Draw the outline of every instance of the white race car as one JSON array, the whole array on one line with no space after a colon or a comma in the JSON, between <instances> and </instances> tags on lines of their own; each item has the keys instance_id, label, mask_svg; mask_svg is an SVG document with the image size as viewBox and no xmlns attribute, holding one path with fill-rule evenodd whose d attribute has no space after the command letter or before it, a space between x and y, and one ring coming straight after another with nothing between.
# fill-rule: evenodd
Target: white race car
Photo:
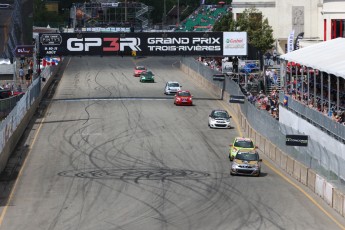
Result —
<instances>
[{"instance_id":1,"label":"white race car","mask_svg":"<svg viewBox=\"0 0 345 230\"><path fill-rule=\"evenodd\" d=\"M171 94L176 94L177 91L181 90L181 86L182 87L178 82L170 81L166 83L165 87L164 94L170 95Z\"/></svg>"},{"instance_id":2,"label":"white race car","mask_svg":"<svg viewBox=\"0 0 345 230\"><path fill-rule=\"evenodd\" d=\"M213 110L209 116L208 121L208 126L212 128L231 128L230 124L230 120L231 116L229 116L228 112L224 110Z\"/></svg>"}]
</instances>

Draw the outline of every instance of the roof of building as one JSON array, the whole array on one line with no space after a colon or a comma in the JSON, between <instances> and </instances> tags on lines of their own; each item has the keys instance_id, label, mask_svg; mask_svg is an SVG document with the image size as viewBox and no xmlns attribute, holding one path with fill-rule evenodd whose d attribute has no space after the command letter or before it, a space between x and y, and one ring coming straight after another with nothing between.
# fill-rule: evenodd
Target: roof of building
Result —
<instances>
[{"instance_id":1,"label":"roof of building","mask_svg":"<svg viewBox=\"0 0 345 230\"><path fill-rule=\"evenodd\" d=\"M322 42L320 43L296 50L280 56L281 59L301 64L301 65L322 71L345 79L345 38L337 38L331 40Z\"/></svg>"}]
</instances>

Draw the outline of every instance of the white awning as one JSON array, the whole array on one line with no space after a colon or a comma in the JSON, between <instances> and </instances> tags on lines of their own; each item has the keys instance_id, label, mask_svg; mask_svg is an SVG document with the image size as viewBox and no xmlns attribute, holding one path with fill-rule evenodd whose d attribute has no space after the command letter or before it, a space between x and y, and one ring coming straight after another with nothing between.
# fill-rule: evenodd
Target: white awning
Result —
<instances>
[{"instance_id":1,"label":"white awning","mask_svg":"<svg viewBox=\"0 0 345 230\"><path fill-rule=\"evenodd\" d=\"M294 62L302 65L308 67L315 69L344 78L345 80L345 38L338 38L323 42L313 45L294 51L288 53L280 56L281 59L288 61Z\"/></svg>"}]
</instances>

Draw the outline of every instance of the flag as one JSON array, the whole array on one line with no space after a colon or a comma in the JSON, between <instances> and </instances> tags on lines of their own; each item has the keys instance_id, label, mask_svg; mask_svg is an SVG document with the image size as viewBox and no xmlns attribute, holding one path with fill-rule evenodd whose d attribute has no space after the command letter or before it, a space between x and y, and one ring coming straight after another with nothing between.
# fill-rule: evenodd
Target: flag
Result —
<instances>
[{"instance_id":1,"label":"flag","mask_svg":"<svg viewBox=\"0 0 345 230\"><path fill-rule=\"evenodd\" d=\"M288 38L287 47L287 52L290 52L294 50L294 29L290 34Z\"/></svg>"}]
</instances>

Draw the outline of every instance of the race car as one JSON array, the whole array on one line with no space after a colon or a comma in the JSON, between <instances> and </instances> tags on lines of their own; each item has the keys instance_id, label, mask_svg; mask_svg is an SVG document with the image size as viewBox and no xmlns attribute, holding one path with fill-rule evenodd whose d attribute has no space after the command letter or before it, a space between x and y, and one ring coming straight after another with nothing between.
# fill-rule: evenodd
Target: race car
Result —
<instances>
[{"instance_id":1,"label":"race car","mask_svg":"<svg viewBox=\"0 0 345 230\"><path fill-rule=\"evenodd\" d=\"M174 100L174 104L177 105L193 105L192 99L192 95L191 95L190 91L186 90L179 90L175 95Z\"/></svg>"},{"instance_id":2,"label":"race car","mask_svg":"<svg viewBox=\"0 0 345 230\"><path fill-rule=\"evenodd\" d=\"M235 137L233 143L229 145L229 157L230 161L232 161L236 155L237 151L241 149L242 151L242 149L247 151L254 150L257 148L254 144L252 139L248 138L240 137Z\"/></svg>"},{"instance_id":3,"label":"race car","mask_svg":"<svg viewBox=\"0 0 345 230\"><path fill-rule=\"evenodd\" d=\"M208 121L208 126L211 128L231 128L230 123L230 119L231 117L226 110L213 110L209 116Z\"/></svg>"},{"instance_id":4,"label":"race car","mask_svg":"<svg viewBox=\"0 0 345 230\"><path fill-rule=\"evenodd\" d=\"M178 82L172 81L168 81L165 86L164 94L168 95L172 94L176 94L177 91L181 90L181 86L182 87Z\"/></svg>"},{"instance_id":5,"label":"race car","mask_svg":"<svg viewBox=\"0 0 345 230\"><path fill-rule=\"evenodd\" d=\"M146 72L142 72L140 75L140 82L150 82L154 83L155 82L154 78L154 74L150 71L144 71Z\"/></svg>"},{"instance_id":6,"label":"race car","mask_svg":"<svg viewBox=\"0 0 345 230\"><path fill-rule=\"evenodd\" d=\"M230 171L230 175L245 175L260 176L261 170L261 165L262 159L260 159L258 152L255 150L247 150L242 149L238 150L231 165Z\"/></svg>"},{"instance_id":7,"label":"race car","mask_svg":"<svg viewBox=\"0 0 345 230\"><path fill-rule=\"evenodd\" d=\"M136 66L134 69L134 75L135 77L139 77L141 73L147 71L147 68L144 66Z\"/></svg>"}]
</instances>

